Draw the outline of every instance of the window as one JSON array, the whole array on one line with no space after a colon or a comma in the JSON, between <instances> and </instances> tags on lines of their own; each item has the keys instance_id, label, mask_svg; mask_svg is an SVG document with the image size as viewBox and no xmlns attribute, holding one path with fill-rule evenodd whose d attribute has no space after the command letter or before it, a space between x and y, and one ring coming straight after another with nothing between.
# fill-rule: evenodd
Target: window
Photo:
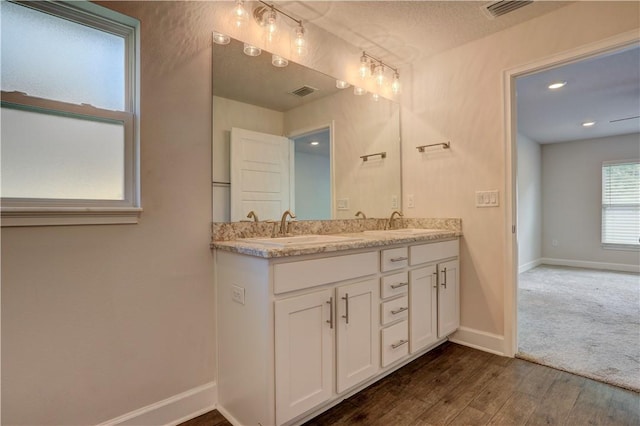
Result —
<instances>
[{"instance_id":1,"label":"window","mask_svg":"<svg viewBox=\"0 0 640 426\"><path fill-rule=\"evenodd\" d=\"M1 29L1 85L2 93L0 113L1 168L2 226L108 223L136 223L141 210L139 200L138 153L138 21L88 2L4 2L0 3Z\"/></svg>"},{"instance_id":2,"label":"window","mask_svg":"<svg viewBox=\"0 0 640 426\"><path fill-rule=\"evenodd\" d=\"M602 243L605 247L618 248L640 248L640 161L604 162L602 168Z\"/></svg>"}]
</instances>

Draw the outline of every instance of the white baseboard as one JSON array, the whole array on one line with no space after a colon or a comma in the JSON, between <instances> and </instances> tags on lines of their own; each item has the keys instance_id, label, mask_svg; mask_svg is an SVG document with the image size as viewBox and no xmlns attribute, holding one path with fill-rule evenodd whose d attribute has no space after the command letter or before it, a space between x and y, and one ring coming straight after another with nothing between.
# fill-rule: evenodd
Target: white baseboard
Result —
<instances>
[{"instance_id":1,"label":"white baseboard","mask_svg":"<svg viewBox=\"0 0 640 426\"><path fill-rule=\"evenodd\" d=\"M217 404L217 387L215 382L211 382L204 385L200 386L138 409L102 423L97 426L134 425L157 426L173 426L215 409Z\"/></svg>"},{"instance_id":2,"label":"white baseboard","mask_svg":"<svg viewBox=\"0 0 640 426\"><path fill-rule=\"evenodd\" d=\"M504 336L493 334L478 330L465 327L461 327L448 339L452 342L498 355L505 356L504 349Z\"/></svg>"},{"instance_id":3,"label":"white baseboard","mask_svg":"<svg viewBox=\"0 0 640 426\"><path fill-rule=\"evenodd\" d=\"M518 270L518 274L525 272L538 266L542 264L543 263L541 258L539 258L532 261L526 263L522 265L519 265Z\"/></svg>"},{"instance_id":4,"label":"white baseboard","mask_svg":"<svg viewBox=\"0 0 640 426\"><path fill-rule=\"evenodd\" d=\"M548 265L564 266L584 268L592 269L609 270L625 272L631 272L640 273L640 265L623 264L599 262L566 259L546 258L542 258L540 263Z\"/></svg>"}]
</instances>

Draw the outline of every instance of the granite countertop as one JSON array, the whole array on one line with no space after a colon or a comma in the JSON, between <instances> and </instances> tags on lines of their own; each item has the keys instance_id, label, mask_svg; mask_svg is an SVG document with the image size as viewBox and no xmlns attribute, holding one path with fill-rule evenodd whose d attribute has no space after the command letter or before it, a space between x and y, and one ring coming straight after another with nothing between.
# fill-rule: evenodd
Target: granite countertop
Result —
<instances>
[{"instance_id":1,"label":"granite countertop","mask_svg":"<svg viewBox=\"0 0 640 426\"><path fill-rule=\"evenodd\" d=\"M419 242L432 242L454 238L462 235L461 230L437 229L439 230L424 234L403 234L388 232L373 231L365 232L354 232L331 234L322 234L326 236L331 235L349 238L344 241L335 241L312 244L307 243L299 244L291 243L283 247L257 242L250 238L243 238L232 240L221 240L212 242L212 247L216 249L226 251L265 258L274 258L323 253L327 253L353 249L376 248L392 245ZM276 236L273 240L278 241Z\"/></svg>"}]
</instances>

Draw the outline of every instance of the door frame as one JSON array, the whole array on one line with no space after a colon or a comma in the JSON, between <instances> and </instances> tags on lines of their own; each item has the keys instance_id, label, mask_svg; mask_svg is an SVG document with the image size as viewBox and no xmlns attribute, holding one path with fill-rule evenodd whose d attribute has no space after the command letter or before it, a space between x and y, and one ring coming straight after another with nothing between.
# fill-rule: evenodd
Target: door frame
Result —
<instances>
[{"instance_id":1,"label":"door frame","mask_svg":"<svg viewBox=\"0 0 640 426\"><path fill-rule=\"evenodd\" d=\"M285 136L291 140L291 157L293 163L295 155L294 148L294 139L312 133L322 130L327 129L329 130L330 157L330 191L331 213L331 217L333 220L336 216L335 205L335 178L334 155L335 151L334 147L335 139L334 135L335 127L335 121L333 119L328 123L323 123L289 131ZM292 183L292 188L294 189L295 175L292 163L292 172L290 175L290 179ZM295 190L292 191L292 196L295 196Z\"/></svg>"},{"instance_id":2,"label":"door frame","mask_svg":"<svg viewBox=\"0 0 640 426\"><path fill-rule=\"evenodd\" d=\"M518 268L517 219L517 122L516 111L517 105L515 93L516 85L516 78L544 70L594 57L602 54L624 49L640 43L640 38L636 29L627 32L541 59L531 63L503 71L503 91L505 107L505 144L504 148L505 156L505 237L504 304L504 355L512 357L518 352L517 306Z\"/></svg>"}]
</instances>

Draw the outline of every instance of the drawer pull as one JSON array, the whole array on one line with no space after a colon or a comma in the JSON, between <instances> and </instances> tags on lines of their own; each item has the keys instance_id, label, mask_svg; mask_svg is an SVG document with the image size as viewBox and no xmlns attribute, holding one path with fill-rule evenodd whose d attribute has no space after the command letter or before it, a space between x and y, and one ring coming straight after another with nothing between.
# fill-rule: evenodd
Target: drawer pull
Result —
<instances>
[{"instance_id":1,"label":"drawer pull","mask_svg":"<svg viewBox=\"0 0 640 426\"><path fill-rule=\"evenodd\" d=\"M346 319L346 324L349 324L349 298L348 293L345 293L345 297L342 297L343 300L345 300L345 315L341 316Z\"/></svg>"},{"instance_id":2,"label":"drawer pull","mask_svg":"<svg viewBox=\"0 0 640 426\"><path fill-rule=\"evenodd\" d=\"M330 305L330 318L326 322L330 324L330 328L333 329L334 326L333 321L333 297L330 297L330 300L326 302L326 303Z\"/></svg>"},{"instance_id":3,"label":"drawer pull","mask_svg":"<svg viewBox=\"0 0 640 426\"><path fill-rule=\"evenodd\" d=\"M392 289L396 289L401 287L409 285L408 284L408 282L400 282L402 283L398 283L390 285L390 286Z\"/></svg>"},{"instance_id":4,"label":"drawer pull","mask_svg":"<svg viewBox=\"0 0 640 426\"><path fill-rule=\"evenodd\" d=\"M438 278L437 272L433 272L434 279L433 280L434 283L433 288L437 289L438 288L437 285L437 276Z\"/></svg>"},{"instance_id":5,"label":"drawer pull","mask_svg":"<svg viewBox=\"0 0 640 426\"><path fill-rule=\"evenodd\" d=\"M399 262L403 261L408 260L408 257L406 256L400 256L402 257L397 257L389 259L392 262Z\"/></svg>"},{"instance_id":6,"label":"drawer pull","mask_svg":"<svg viewBox=\"0 0 640 426\"><path fill-rule=\"evenodd\" d=\"M403 307L393 310L390 311L391 314L394 315L398 314L405 311L409 309L408 307Z\"/></svg>"},{"instance_id":7,"label":"drawer pull","mask_svg":"<svg viewBox=\"0 0 640 426\"><path fill-rule=\"evenodd\" d=\"M391 348L394 349L395 349L409 342L407 339L402 339L404 340L401 340L397 343L391 345Z\"/></svg>"}]
</instances>

